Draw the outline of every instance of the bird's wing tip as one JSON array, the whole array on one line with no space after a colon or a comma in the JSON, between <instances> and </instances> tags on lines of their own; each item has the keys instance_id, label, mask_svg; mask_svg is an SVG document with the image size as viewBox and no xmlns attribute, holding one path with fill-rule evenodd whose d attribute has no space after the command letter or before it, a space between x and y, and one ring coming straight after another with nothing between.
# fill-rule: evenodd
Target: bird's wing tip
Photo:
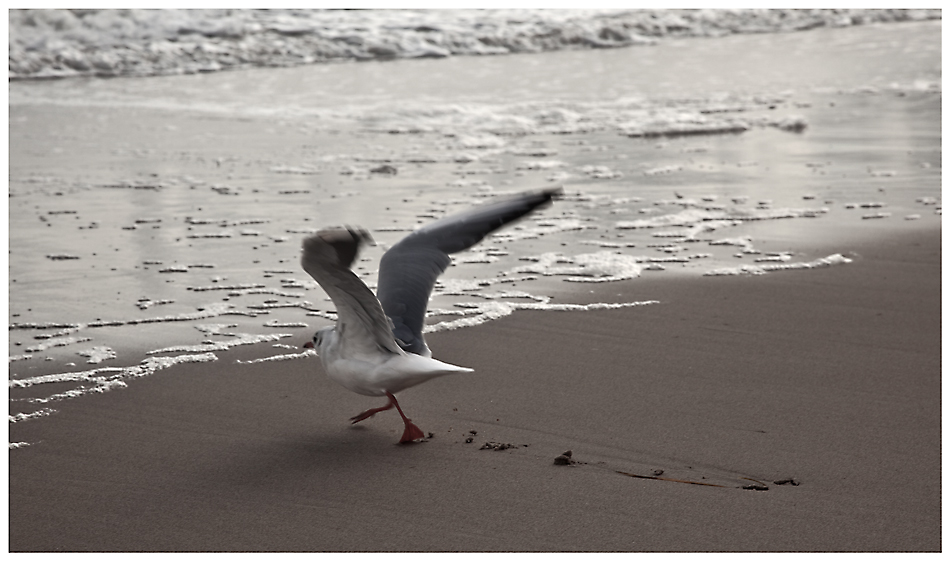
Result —
<instances>
[{"instance_id":1,"label":"bird's wing tip","mask_svg":"<svg viewBox=\"0 0 950 561\"><path fill-rule=\"evenodd\" d=\"M377 243L369 232L369 231L364 228L357 226L351 226L347 225L345 228L353 237L361 243L366 243L373 246L377 245Z\"/></svg>"},{"instance_id":2,"label":"bird's wing tip","mask_svg":"<svg viewBox=\"0 0 950 561\"><path fill-rule=\"evenodd\" d=\"M302 239L303 257L304 263L308 260L314 261L335 262L331 256L335 256L338 267L349 268L360 250L362 243L376 244L369 232L362 228L350 226L337 226L323 229Z\"/></svg>"}]
</instances>

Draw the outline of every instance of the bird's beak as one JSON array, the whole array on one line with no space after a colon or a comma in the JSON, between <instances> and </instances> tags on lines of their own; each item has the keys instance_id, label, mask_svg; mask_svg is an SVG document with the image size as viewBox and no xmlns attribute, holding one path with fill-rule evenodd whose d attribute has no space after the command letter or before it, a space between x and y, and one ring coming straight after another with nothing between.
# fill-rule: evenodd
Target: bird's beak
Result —
<instances>
[{"instance_id":1,"label":"bird's beak","mask_svg":"<svg viewBox=\"0 0 950 561\"><path fill-rule=\"evenodd\" d=\"M303 346L303 348L311 349L314 348L313 342L311 341L307 341Z\"/></svg>"}]
</instances>

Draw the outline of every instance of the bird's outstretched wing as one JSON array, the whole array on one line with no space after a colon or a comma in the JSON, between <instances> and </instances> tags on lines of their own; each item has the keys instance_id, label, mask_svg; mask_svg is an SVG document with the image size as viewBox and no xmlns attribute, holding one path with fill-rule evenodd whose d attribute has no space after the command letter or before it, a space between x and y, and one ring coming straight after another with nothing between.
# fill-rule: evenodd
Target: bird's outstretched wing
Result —
<instances>
[{"instance_id":1,"label":"bird's outstretched wing","mask_svg":"<svg viewBox=\"0 0 950 561\"><path fill-rule=\"evenodd\" d=\"M390 322L375 295L350 269L362 242L372 240L366 230L346 228L334 228L323 230L303 240L302 268L317 281L334 303L338 316L337 331L343 342L344 347L349 352L371 351L380 349L399 354L404 354L394 339Z\"/></svg>"},{"instance_id":2,"label":"bird's outstretched wing","mask_svg":"<svg viewBox=\"0 0 950 561\"><path fill-rule=\"evenodd\" d=\"M525 192L514 197L483 205L441 219L415 231L390 248L383 256L380 263L377 295L383 309L393 322L393 333L398 343L405 351L426 356L431 356L422 334L428 301L436 280L451 262L449 254L467 249L482 240L486 235L548 203L563 190L559 189Z\"/></svg>"}]
</instances>

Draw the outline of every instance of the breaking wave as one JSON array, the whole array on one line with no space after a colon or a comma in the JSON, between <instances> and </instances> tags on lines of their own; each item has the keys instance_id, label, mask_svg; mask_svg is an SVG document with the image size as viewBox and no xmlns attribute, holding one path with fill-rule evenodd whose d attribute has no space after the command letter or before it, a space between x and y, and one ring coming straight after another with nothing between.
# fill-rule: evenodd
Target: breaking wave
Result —
<instances>
[{"instance_id":1,"label":"breaking wave","mask_svg":"<svg viewBox=\"0 0 950 561\"><path fill-rule=\"evenodd\" d=\"M649 44L666 37L712 37L740 33L790 32L823 27L843 27L878 22L914 21L941 18L941 10L596 10L206 10L83 10L10 10L9 15L9 77L15 79L91 76L140 76L199 73L251 67L279 67L347 60L378 60L544 52L557 50L612 48Z\"/></svg>"}]
</instances>

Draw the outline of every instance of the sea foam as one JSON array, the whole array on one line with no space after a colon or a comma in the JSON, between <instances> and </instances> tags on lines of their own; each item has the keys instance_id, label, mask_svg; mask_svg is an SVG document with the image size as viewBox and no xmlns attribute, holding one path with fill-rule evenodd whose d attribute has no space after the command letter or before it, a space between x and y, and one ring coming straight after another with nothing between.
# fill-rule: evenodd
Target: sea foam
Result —
<instances>
[{"instance_id":1,"label":"sea foam","mask_svg":"<svg viewBox=\"0 0 950 561\"><path fill-rule=\"evenodd\" d=\"M866 23L934 19L940 19L940 10L629 10L607 9L547 10L502 9L476 10L441 9L437 10L147 10L11 10L9 14L9 73L11 78L184 74L263 66L279 67L343 60L383 60L405 58L441 58L463 55L493 55L573 49L600 49L649 44L666 37L714 37L736 33L789 32L825 26L842 27Z\"/></svg>"}]
</instances>

